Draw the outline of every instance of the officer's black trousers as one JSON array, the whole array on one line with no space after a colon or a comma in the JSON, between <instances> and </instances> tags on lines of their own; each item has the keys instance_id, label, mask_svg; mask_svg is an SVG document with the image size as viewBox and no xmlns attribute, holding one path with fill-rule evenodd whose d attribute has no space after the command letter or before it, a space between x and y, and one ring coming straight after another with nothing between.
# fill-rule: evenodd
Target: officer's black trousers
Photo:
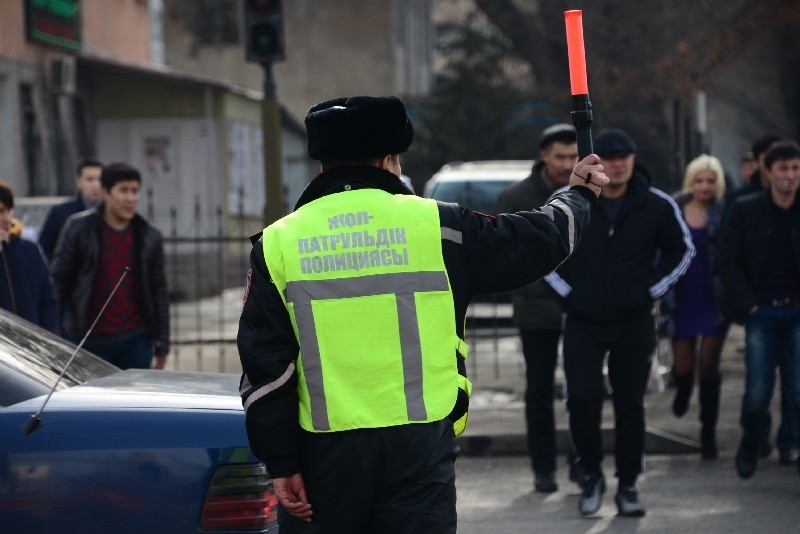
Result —
<instances>
[{"instance_id":1,"label":"officer's black trousers","mask_svg":"<svg viewBox=\"0 0 800 534\"><path fill-rule=\"evenodd\" d=\"M454 463L456 455L456 442L451 422L445 420L426 424L414 424L378 429L367 429L328 433L303 433L301 469L309 501L314 511L312 523L306 523L293 518L281 507L279 511L280 534L305 533L384 533L389 534L456 533L456 503Z\"/></svg>"},{"instance_id":2,"label":"officer's black trousers","mask_svg":"<svg viewBox=\"0 0 800 534\"><path fill-rule=\"evenodd\" d=\"M567 387L567 407L571 436L582 467L587 472L599 471L603 455L601 432L602 406L605 392L603 370L605 356L608 352L608 374L611 387L615 414L615 453L617 476L622 484L633 484L642 470L645 432L644 399L655 344L654 317L646 313L634 320L612 323L589 323L568 316L564 332L564 364Z\"/></svg>"}]
</instances>

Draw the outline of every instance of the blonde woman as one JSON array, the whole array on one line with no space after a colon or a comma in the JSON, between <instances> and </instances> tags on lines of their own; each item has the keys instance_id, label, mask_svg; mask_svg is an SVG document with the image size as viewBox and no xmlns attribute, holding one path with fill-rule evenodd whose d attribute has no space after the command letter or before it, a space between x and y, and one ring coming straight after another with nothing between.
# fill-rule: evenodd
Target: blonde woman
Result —
<instances>
[{"instance_id":1,"label":"blonde woman","mask_svg":"<svg viewBox=\"0 0 800 534\"><path fill-rule=\"evenodd\" d=\"M696 363L699 359L700 409L702 456L705 460L718 457L715 432L719 409L721 375L719 371L721 350L727 335L729 324L720 313L720 281L712 272L722 220L725 186L724 173L720 161L712 156L704 154L690 162L685 171L683 190L677 193L674 197L690 230L693 242L697 252L688 270L665 298L665 307L670 315L673 328L672 341L674 356L673 374L676 385L676 394L673 404L673 411L679 418L687 412L694 382Z\"/></svg>"}]
</instances>

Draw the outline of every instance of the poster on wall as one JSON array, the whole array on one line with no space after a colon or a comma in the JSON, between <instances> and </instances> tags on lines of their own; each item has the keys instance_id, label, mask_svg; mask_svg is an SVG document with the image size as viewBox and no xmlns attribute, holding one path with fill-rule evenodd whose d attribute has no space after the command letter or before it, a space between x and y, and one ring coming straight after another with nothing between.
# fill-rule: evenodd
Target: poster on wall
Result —
<instances>
[{"instance_id":1,"label":"poster on wall","mask_svg":"<svg viewBox=\"0 0 800 534\"><path fill-rule=\"evenodd\" d=\"M171 173L172 167L170 153L171 139L169 135L148 135L143 138L145 169L148 174L152 176L166 177Z\"/></svg>"},{"instance_id":2,"label":"poster on wall","mask_svg":"<svg viewBox=\"0 0 800 534\"><path fill-rule=\"evenodd\" d=\"M140 170L148 183L153 185L163 182L174 182L176 170L176 139L173 133L158 127L144 127L139 130L138 151L136 159L141 162Z\"/></svg>"},{"instance_id":3,"label":"poster on wall","mask_svg":"<svg viewBox=\"0 0 800 534\"><path fill-rule=\"evenodd\" d=\"M262 216L264 212L266 197L264 178L263 139L261 127L240 121L230 121L228 127L228 168L230 180L230 186L228 194L228 209L231 214L240 214L248 216Z\"/></svg>"}]
</instances>

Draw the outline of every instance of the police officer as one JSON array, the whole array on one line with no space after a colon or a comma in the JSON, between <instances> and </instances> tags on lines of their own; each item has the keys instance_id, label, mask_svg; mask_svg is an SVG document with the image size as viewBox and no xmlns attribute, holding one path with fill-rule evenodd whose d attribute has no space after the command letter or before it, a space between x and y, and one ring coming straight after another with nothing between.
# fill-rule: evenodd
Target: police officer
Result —
<instances>
[{"instance_id":1,"label":"police officer","mask_svg":"<svg viewBox=\"0 0 800 534\"><path fill-rule=\"evenodd\" d=\"M542 208L491 217L457 206L415 196L402 184L399 155L411 146L414 130L401 101L395 97L363 97L336 98L313 106L306 117L309 156L321 162L322 171L301 194L294 211L255 236L237 341L243 368L241 391L251 449L268 467L280 503L278 519L281 532L456 532L455 474L456 434L464 430L470 389L465 370L464 316L474 294L509 290L543 277L567 258L578 243L603 185L608 181L594 154L577 164L571 190L558 194Z\"/></svg>"}]
</instances>

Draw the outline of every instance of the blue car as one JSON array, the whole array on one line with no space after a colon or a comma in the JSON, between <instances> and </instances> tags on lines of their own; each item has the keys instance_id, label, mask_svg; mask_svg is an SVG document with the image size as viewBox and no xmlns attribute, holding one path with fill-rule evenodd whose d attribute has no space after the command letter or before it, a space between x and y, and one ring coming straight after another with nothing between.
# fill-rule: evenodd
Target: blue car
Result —
<instances>
[{"instance_id":1,"label":"blue car","mask_svg":"<svg viewBox=\"0 0 800 534\"><path fill-rule=\"evenodd\" d=\"M81 350L40 414L38 428L26 434L23 428L40 409L76 346L0 309L0 533L119 533L277 532L277 500L266 468L249 450L236 375L142 370L122 371L90 353Z\"/></svg>"}]
</instances>

